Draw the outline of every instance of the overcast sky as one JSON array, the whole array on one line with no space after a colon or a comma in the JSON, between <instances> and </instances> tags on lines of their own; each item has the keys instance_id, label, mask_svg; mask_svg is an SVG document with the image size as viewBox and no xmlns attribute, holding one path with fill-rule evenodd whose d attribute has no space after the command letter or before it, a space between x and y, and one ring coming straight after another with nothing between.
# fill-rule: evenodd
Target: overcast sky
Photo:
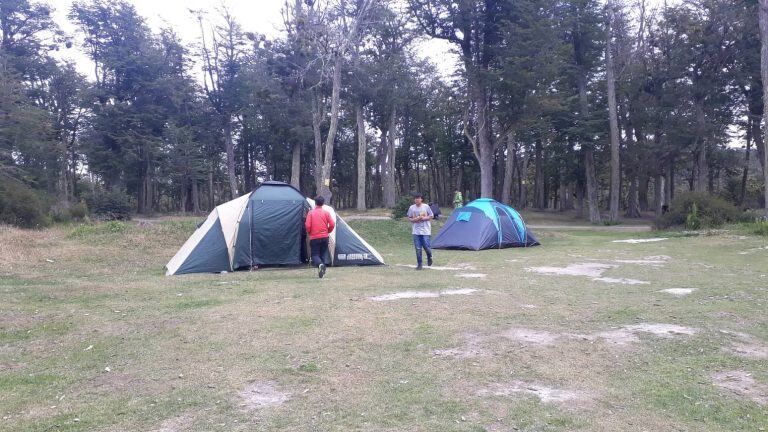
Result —
<instances>
[{"instance_id":1,"label":"overcast sky","mask_svg":"<svg viewBox=\"0 0 768 432\"><path fill-rule=\"evenodd\" d=\"M194 14L190 13L190 9L206 11L213 20L216 16L218 8L225 5L238 20L245 30L264 34L271 38L279 36L283 28L281 11L286 0L129 0L136 8L140 15L144 17L151 28L155 30L165 27L171 27L189 45L199 38L200 30ZM417 52L433 61L445 76L450 75L456 64L456 56L452 54L448 42L440 40L421 41ZM54 7L56 19L62 29L74 36L78 35L76 29L66 17L74 0L43 0ZM76 43L71 49L64 49L57 54L60 58L74 61L81 72L91 78L93 70L91 62ZM654 6L663 4L665 0L646 0L647 4ZM667 0L671 3L679 0ZM76 36L75 41L80 41Z\"/></svg>"}]
</instances>

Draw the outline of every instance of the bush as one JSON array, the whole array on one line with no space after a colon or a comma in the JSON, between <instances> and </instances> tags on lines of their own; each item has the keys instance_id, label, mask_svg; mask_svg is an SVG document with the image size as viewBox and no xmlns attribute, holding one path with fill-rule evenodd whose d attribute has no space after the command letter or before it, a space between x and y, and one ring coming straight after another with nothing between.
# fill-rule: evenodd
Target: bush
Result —
<instances>
[{"instance_id":1,"label":"bush","mask_svg":"<svg viewBox=\"0 0 768 432\"><path fill-rule=\"evenodd\" d=\"M698 211L698 207L696 201L692 205L690 213L686 217L685 225L686 229L691 230L698 230L701 226L701 221L699 217Z\"/></svg>"},{"instance_id":2,"label":"bush","mask_svg":"<svg viewBox=\"0 0 768 432\"><path fill-rule=\"evenodd\" d=\"M92 212L98 219L110 221L111 220L129 220L133 207L130 197L122 191L118 190L110 191L98 191L93 193L88 201L88 206Z\"/></svg>"},{"instance_id":3,"label":"bush","mask_svg":"<svg viewBox=\"0 0 768 432\"><path fill-rule=\"evenodd\" d=\"M392 211L392 218L397 219L405 217L410 206L413 202L412 198L408 196L401 196L397 201Z\"/></svg>"},{"instance_id":4,"label":"bush","mask_svg":"<svg viewBox=\"0 0 768 432\"><path fill-rule=\"evenodd\" d=\"M762 236L768 237L768 219L755 219L754 222L746 224L746 228L752 233L757 235Z\"/></svg>"},{"instance_id":5,"label":"bush","mask_svg":"<svg viewBox=\"0 0 768 432\"><path fill-rule=\"evenodd\" d=\"M738 222L743 219L742 213L737 207L720 197L710 195L703 193L687 192L677 195L667 213L656 219L655 224L657 228L688 227L689 223L694 224L699 228L690 228L688 229L711 228L716 228L728 223Z\"/></svg>"},{"instance_id":6,"label":"bush","mask_svg":"<svg viewBox=\"0 0 768 432\"><path fill-rule=\"evenodd\" d=\"M46 215L45 207L39 194L33 189L18 180L5 176L0 176L0 222L26 228L33 228L48 225L50 221Z\"/></svg>"},{"instance_id":7,"label":"bush","mask_svg":"<svg viewBox=\"0 0 768 432\"><path fill-rule=\"evenodd\" d=\"M77 220L81 220L85 219L88 215L88 209L87 204L83 201L78 203L71 206L69 211L71 218Z\"/></svg>"}]
</instances>

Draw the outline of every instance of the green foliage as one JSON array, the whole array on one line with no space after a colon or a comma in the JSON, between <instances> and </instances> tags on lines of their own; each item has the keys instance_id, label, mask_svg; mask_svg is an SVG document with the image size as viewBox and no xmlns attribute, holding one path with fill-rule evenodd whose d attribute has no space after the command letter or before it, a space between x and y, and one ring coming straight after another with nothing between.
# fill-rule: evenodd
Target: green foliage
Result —
<instances>
[{"instance_id":1,"label":"green foliage","mask_svg":"<svg viewBox=\"0 0 768 432\"><path fill-rule=\"evenodd\" d=\"M405 217L410 206L413 202L412 198L408 196L401 196L397 201L392 211L392 218L397 219Z\"/></svg>"},{"instance_id":2,"label":"green foliage","mask_svg":"<svg viewBox=\"0 0 768 432\"><path fill-rule=\"evenodd\" d=\"M746 228L750 233L762 236L768 237L768 219L755 219L754 222L744 224Z\"/></svg>"},{"instance_id":3,"label":"green foliage","mask_svg":"<svg viewBox=\"0 0 768 432\"><path fill-rule=\"evenodd\" d=\"M126 224L120 221L116 220L111 220L106 222L104 226L105 226L107 232L112 233L120 233L126 230L127 227Z\"/></svg>"},{"instance_id":4,"label":"green foliage","mask_svg":"<svg viewBox=\"0 0 768 432\"><path fill-rule=\"evenodd\" d=\"M44 204L38 193L33 189L18 180L5 176L0 175L0 223L5 223L26 228L32 228L41 227L49 224Z\"/></svg>"},{"instance_id":5,"label":"green foliage","mask_svg":"<svg viewBox=\"0 0 768 432\"><path fill-rule=\"evenodd\" d=\"M77 220L81 220L85 219L88 215L88 209L87 204L83 201L78 203L71 206L69 210L70 215L73 219Z\"/></svg>"},{"instance_id":6,"label":"green foliage","mask_svg":"<svg viewBox=\"0 0 768 432\"><path fill-rule=\"evenodd\" d=\"M115 189L111 191L99 191L90 196L88 200L88 206L94 215L101 220L130 220L133 205L129 196L121 190Z\"/></svg>"},{"instance_id":7,"label":"green foliage","mask_svg":"<svg viewBox=\"0 0 768 432\"><path fill-rule=\"evenodd\" d=\"M691 211L689 213L686 217L685 225L686 229L691 230L698 230L701 226L701 221L699 217L697 202L694 202L691 207Z\"/></svg>"},{"instance_id":8,"label":"green foliage","mask_svg":"<svg viewBox=\"0 0 768 432\"><path fill-rule=\"evenodd\" d=\"M727 223L739 222L742 218L742 212L735 206L721 197L714 196L703 193L688 192L679 194L675 199L670 207L669 212L656 219L655 224L657 228L684 227L689 229L712 228L719 227Z\"/></svg>"}]
</instances>

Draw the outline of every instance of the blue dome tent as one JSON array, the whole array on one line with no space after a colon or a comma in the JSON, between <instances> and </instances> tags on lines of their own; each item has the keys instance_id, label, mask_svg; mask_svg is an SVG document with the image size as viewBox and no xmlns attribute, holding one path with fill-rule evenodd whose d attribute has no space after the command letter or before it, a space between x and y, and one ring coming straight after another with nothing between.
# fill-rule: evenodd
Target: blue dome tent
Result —
<instances>
[{"instance_id":1,"label":"blue dome tent","mask_svg":"<svg viewBox=\"0 0 768 432\"><path fill-rule=\"evenodd\" d=\"M471 202L463 207L456 209L433 241L432 246L437 249L453 249L476 250L495 248L520 247L536 246L540 244L537 239L528 229L519 213L511 207L500 203L492 199L482 198Z\"/></svg>"}]
</instances>

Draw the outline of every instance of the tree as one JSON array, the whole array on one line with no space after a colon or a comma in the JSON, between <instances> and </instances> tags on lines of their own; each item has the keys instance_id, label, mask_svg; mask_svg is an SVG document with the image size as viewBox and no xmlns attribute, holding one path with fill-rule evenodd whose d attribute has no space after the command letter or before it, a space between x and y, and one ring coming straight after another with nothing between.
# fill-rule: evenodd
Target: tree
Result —
<instances>
[{"instance_id":1,"label":"tree","mask_svg":"<svg viewBox=\"0 0 768 432\"><path fill-rule=\"evenodd\" d=\"M759 22L761 46L761 68L762 74L764 111L763 109L764 125L765 128L763 134L764 143L763 146L763 163L762 161L764 184L764 191L765 217L768 218L768 84L768 54L768 0L759 0Z\"/></svg>"},{"instance_id":2,"label":"tree","mask_svg":"<svg viewBox=\"0 0 768 432\"><path fill-rule=\"evenodd\" d=\"M606 78L609 114L610 130L610 146L611 152L610 167L611 171L610 176L610 190L609 221L616 222L619 218L620 178L620 149L618 123L617 105L615 85L615 75L612 48L612 40L613 36L611 33L615 5L610 1L607 6L608 18L607 16L606 43L606 49L605 53L606 61Z\"/></svg>"},{"instance_id":3,"label":"tree","mask_svg":"<svg viewBox=\"0 0 768 432\"><path fill-rule=\"evenodd\" d=\"M423 29L429 36L446 40L454 44L459 48L466 78L469 104L465 118L465 132L480 166L481 197L493 198L493 172L494 154L498 146L491 140L490 85L490 74L492 65L495 59L495 49L499 39L499 24L503 19L503 2L494 0L468 0L464 1L444 0L408 0L411 10ZM469 131L472 120L474 132Z\"/></svg>"}]
</instances>

